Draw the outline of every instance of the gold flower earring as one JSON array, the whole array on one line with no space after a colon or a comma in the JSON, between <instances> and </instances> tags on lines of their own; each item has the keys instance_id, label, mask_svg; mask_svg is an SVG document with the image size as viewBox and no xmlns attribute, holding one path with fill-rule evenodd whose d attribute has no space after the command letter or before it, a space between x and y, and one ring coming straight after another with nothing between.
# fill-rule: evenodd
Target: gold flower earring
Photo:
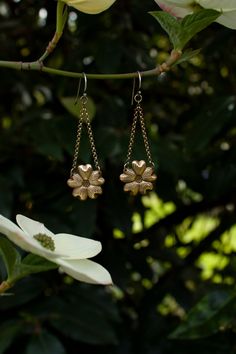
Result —
<instances>
[{"instance_id":1,"label":"gold flower earring","mask_svg":"<svg viewBox=\"0 0 236 354\"><path fill-rule=\"evenodd\" d=\"M80 96L81 108L79 118L75 148L75 149L72 167L70 174L70 177L67 182L68 186L73 189L72 195L82 200L86 200L88 198L92 199L96 199L98 195L102 194L102 186L105 181L102 176L101 169L99 165L98 158L91 126L89 114L87 107L88 99L86 91L87 91L87 78L84 72L84 91L81 97ZM96 169L94 171L91 164L82 165L78 165L78 161L80 144L83 125L84 124L86 125L94 163ZM80 89L81 83L81 79L80 79L78 91L76 99L75 104L77 104L79 100Z\"/></svg>"},{"instance_id":2,"label":"gold flower earring","mask_svg":"<svg viewBox=\"0 0 236 354\"><path fill-rule=\"evenodd\" d=\"M153 190L154 186L153 182L155 181L157 177L154 172L155 165L153 161L149 144L146 130L143 110L141 106L142 99L141 86L142 82L142 78L140 72L138 72L139 84L139 88L135 95L135 79L134 82L132 97L132 105L134 101L136 104L134 111L134 116L132 125L128 150L126 162L125 161L123 173L120 176L120 180L125 183L124 188L124 192L130 192L131 195L144 194L149 190ZM133 150L134 143L135 139L136 129L138 120L139 120L146 153L149 165L143 160L136 160L132 161L131 166L130 168L130 162Z\"/></svg>"}]
</instances>

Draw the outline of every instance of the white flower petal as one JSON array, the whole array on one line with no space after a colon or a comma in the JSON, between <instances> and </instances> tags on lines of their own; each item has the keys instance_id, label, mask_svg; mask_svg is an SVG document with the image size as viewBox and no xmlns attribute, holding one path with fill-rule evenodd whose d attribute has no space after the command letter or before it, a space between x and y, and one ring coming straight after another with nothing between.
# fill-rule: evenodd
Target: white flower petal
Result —
<instances>
[{"instance_id":1,"label":"white flower petal","mask_svg":"<svg viewBox=\"0 0 236 354\"><path fill-rule=\"evenodd\" d=\"M67 5L72 6L78 10L89 14L96 14L106 10L107 9L116 1L114 0L63 0Z\"/></svg>"},{"instance_id":2,"label":"white flower petal","mask_svg":"<svg viewBox=\"0 0 236 354\"><path fill-rule=\"evenodd\" d=\"M69 234L59 234L55 235L45 228L43 224L37 222L21 215L17 215L17 220L22 229L8 219L1 215L0 216L0 232L9 238L11 241L24 250L45 258L59 265L60 269L77 280L93 284L101 284L105 285L112 284L112 280L108 271L99 264L86 259L88 257L92 257L98 254L101 250L101 243L97 241ZM50 237L51 237L55 244L55 251L51 251L43 247L33 236L40 233L45 234Z\"/></svg>"},{"instance_id":3,"label":"white flower petal","mask_svg":"<svg viewBox=\"0 0 236 354\"><path fill-rule=\"evenodd\" d=\"M220 11L222 10L223 12L228 11L236 10L236 1L234 0L198 0L199 5L200 5L205 8L214 9L216 9Z\"/></svg>"},{"instance_id":4,"label":"white flower petal","mask_svg":"<svg viewBox=\"0 0 236 354\"><path fill-rule=\"evenodd\" d=\"M218 22L220 24L232 29L236 29L236 10L231 12L226 12L215 21Z\"/></svg>"},{"instance_id":5,"label":"white flower petal","mask_svg":"<svg viewBox=\"0 0 236 354\"><path fill-rule=\"evenodd\" d=\"M0 233L1 233L9 238L8 239L14 243L21 248L29 252L30 252L30 246L28 242L26 241L25 240L25 235L23 231L15 224L8 219L1 215L0 216Z\"/></svg>"},{"instance_id":6,"label":"white flower petal","mask_svg":"<svg viewBox=\"0 0 236 354\"><path fill-rule=\"evenodd\" d=\"M180 7L185 7L191 5L195 4L194 3L194 0L167 0L169 1L165 1L173 5L182 6ZM195 2L197 2L196 0Z\"/></svg>"},{"instance_id":7,"label":"white flower petal","mask_svg":"<svg viewBox=\"0 0 236 354\"><path fill-rule=\"evenodd\" d=\"M112 285L112 280L110 275L108 271L103 267L99 264L90 260L67 260L57 259L57 264L59 264L61 269L62 270L69 275L75 279L84 282L92 284Z\"/></svg>"},{"instance_id":8,"label":"white flower petal","mask_svg":"<svg viewBox=\"0 0 236 354\"><path fill-rule=\"evenodd\" d=\"M45 225L39 222L22 215L18 214L16 217L17 222L21 229L30 236L32 237L38 234L44 234L48 236L53 236L54 234L44 226Z\"/></svg>"},{"instance_id":9,"label":"white flower petal","mask_svg":"<svg viewBox=\"0 0 236 354\"><path fill-rule=\"evenodd\" d=\"M0 233L1 233L8 237L8 239L22 249L28 252L30 252L53 261L54 257L59 257L62 255L58 253L50 251L50 250L44 248L38 241L31 237L20 229L19 227L8 219L1 215L0 216Z\"/></svg>"},{"instance_id":10,"label":"white flower petal","mask_svg":"<svg viewBox=\"0 0 236 354\"><path fill-rule=\"evenodd\" d=\"M84 259L93 257L100 253L102 249L101 243L98 241L69 234L65 234L61 233L62 234L57 234L53 236L52 237L55 243L56 247L56 251L64 254L63 259Z\"/></svg>"}]
</instances>

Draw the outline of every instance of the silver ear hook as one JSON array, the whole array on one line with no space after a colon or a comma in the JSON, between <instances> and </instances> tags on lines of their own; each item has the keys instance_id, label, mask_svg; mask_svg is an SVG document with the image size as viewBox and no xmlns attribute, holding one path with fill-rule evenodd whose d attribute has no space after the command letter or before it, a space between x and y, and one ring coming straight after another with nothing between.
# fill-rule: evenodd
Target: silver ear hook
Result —
<instances>
[{"instance_id":1,"label":"silver ear hook","mask_svg":"<svg viewBox=\"0 0 236 354\"><path fill-rule=\"evenodd\" d=\"M141 90L142 82L142 77L140 72L138 71L137 70L139 81L139 90Z\"/></svg>"},{"instance_id":2,"label":"silver ear hook","mask_svg":"<svg viewBox=\"0 0 236 354\"><path fill-rule=\"evenodd\" d=\"M75 103L75 106L78 102L80 94L81 84L82 78L80 78L78 88L76 97L74 105ZM85 73L83 71L84 86L83 95L86 95L87 89L87 77Z\"/></svg>"},{"instance_id":3,"label":"silver ear hook","mask_svg":"<svg viewBox=\"0 0 236 354\"><path fill-rule=\"evenodd\" d=\"M131 105L133 105L134 101L135 92L136 84L136 76L133 81L133 85L132 96ZM142 86L142 77L140 72L138 71L137 71L139 82L138 90L140 91Z\"/></svg>"}]
</instances>

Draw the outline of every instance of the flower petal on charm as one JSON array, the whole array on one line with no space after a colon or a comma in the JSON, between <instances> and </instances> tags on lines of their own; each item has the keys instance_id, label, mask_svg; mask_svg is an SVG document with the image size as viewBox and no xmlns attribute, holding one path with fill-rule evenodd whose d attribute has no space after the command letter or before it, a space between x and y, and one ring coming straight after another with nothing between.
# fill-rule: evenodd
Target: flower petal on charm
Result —
<instances>
[{"instance_id":1,"label":"flower petal on charm","mask_svg":"<svg viewBox=\"0 0 236 354\"><path fill-rule=\"evenodd\" d=\"M143 180L147 182L154 182L157 178L157 177L154 172L154 169L151 167L147 167L144 172L142 176Z\"/></svg>"},{"instance_id":2,"label":"flower petal on charm","mask_svg":"<svg viewBox=\"0 0 236 354\"><path fill-rule=\"evenodd\" d=\"M77 188L78 187L82 186L83 178L82 180L81 176L77 173L72 176L72 177L77 184Z\"/></svg>"},{"instance_id":3,"label":"flower petal on charm","mask_svg":"<svg viewBox=\"0 0 236 354\"><path fill-rule=\"evenodd\" d=\"M78 169L80 176L84 179L82 180L87 180L89 179L92 172L92 166L89 164L85 164L87 165L80 165L79 164Z\"/></svg>"},{"instance_id":4,"label":"flower petal on charm","mask_svg":"<svg viewBox=\"0 0 236 354\"><path fill-rule=\"evenodd\" d=\"M71 186L69 187L74 188L82 186L82 183L83 181L79 174L74 174L67 182L68 186Z\"/></svg>"},{"instance_id":5,"label":"flower petal on charm","mask_svg":"<svg viewBox=\"0 0 236 354\"><path fill-rule=\"evenodd\" d=\"M86 200L88 196L88 192L86 187L83 186L75 189L74 189L72 193L74 197L78 197L82 200Z\"/></svg>"},{"instance_id":6,"label":"flower petal on charm","mask_svg":"<svg viewBox=\"0 0 236 354\"><path fill-rule=\"evenodd\" d=\"M71 179L67 180L67 183L69 187L74 188L78 187L77 183L74 179L70 178Z\"/></svg>"},{"instance_id":7,"label":"flower petal on charm","mask_svg":"<svg viewBox=\"0 0 236 354\"><path fill-rule=\"evenodd\" d=\"M125 183L129 183L134 181L136 176L135 172L131 169L127 168L128 169L125 169L123 174L120 175L120 180Z\"/></svg>"},{"instance_id":8,"label":"flower petal on charm","mask_svg":"<svg viewBox=\"0 0 236 354\"><path fill-rule=\"evenodd\" d=\"M147 190L152 190L153 188L153 184L151 182L147 182L143 181L139 184L139 190L141 194L146 194Z\"/></svg>"},{"instance_id":9,"label":"flower petal on charm","mask_svg":"<svg viewBox=\"0 0 236 354\"><path fill-rule=\"evenodd\" d=\"M75 187L72 192L72 195L75 197L79 197L80 198L81 191L81 187Z\"/></svg>"},{"instance_id":10,"label":"flower petal on charm","mask_svg":"<svg viewBox=\"0 0 236 354\"><path fill-rule=\"evenodd\" d=\"M104 179L101 175L101 172L98 170L94 171L93 171L89 179L90 184L95 186L99 186L103 184L104 184L105 180Z\"/></svg>"},{"instance_id":11,"label":"flower petal on charm","mask_svg":"<svg viewBox=\"0 0 236 354\"><path fill-rule=\"evenodd\" d=\"M124 185L124 191L127 192L131 192L132 195L137 195L139 191L139 183L138 183L134 181L135 182L127 183Z\"/></svg>"},{"instance_id":12,"label":"flower petal on charm","mask_svg":"<svg viewBox=\"0 0 236 354\"><path fill-rule=\"evenodd\" d=\"M134 160L136 161L132 161L132 167L134 171L137 175L142 175L146 168L146 162L143 160L139 160L141 161Z\"/></svg>"},{"instance_id":13,"label":"flower petal on charm","mask_svg":"<svg viewBox=\"0 0 236 354\"><path fill-rule=\"evenodd\" d=\"M88 194L89 198L94 199L96 199L98 194L102 194L102 188L99 186L92 186L92 185L88 187Z\"/></svg>"}]
</instances>

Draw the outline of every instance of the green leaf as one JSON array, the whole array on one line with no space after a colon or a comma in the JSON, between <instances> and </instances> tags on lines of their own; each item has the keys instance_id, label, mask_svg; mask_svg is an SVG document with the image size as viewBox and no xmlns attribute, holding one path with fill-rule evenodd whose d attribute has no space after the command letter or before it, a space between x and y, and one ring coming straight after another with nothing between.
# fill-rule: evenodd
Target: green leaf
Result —
<instances>
[{"instance_id":1,"label":"green leaf","mask_svg":"<svg viewBox=\"0 0 236 354\"><path fill-rule=\"evenodd\" d=\"M166 31L168 35L170 40L174 47L174 49L182 49L181 44L181 33L182 31L181 26L181 22L178 20L173 16L166 12L162 11L158 11L149 13L158 21L162 28Z\"/></svg>"},{"instance_id":2,"label":"green leaf","mask_svg":"<svg viewBox=\"0 0 236 354\"><path fill-rule=\"evenodd\" d=\"M22 278L31 274L37 273L44 272L58 268L58 265L47 260L43 258L33 254L28 254L22 261L20 265L19 266L19 273L17 279L18 279Z\"/></svg>"},{"instance_id":3,"label":"green leaf","mask_svg":"<svg viewBox=\"0 0 236 354\"><path fill-rule=\"evenodd\" d=\"M58 339L58 338L51 334L45 331L44 331L37 335L33 336L30 341L28 345L26 350L26 354L66 354L64 347Z\"/></svg>"},{"instance_id":4,"label":"green leaf","mask_svg":"<svg viewBox=\"0 0 236 354\"><path fill-rule=\"evenodd\" d=\"M42 293L46 286L42 278L38 277L29 277L24 279L23 279L15 284L13 290L12 288L13 295L11 296L2 296L0 300L0 311L4 312L22 305L26 304L31 301L37 297Z\"/></svg>"},{"instance_id":5,"label":"green leaf","mask_svg":"<svg viewBox=\"0 0 236 354\"><path fill-rule=\"evenodd\" d=\"M53 304L49 304L49 308L52 312L54 316L50 316L50 324L64 335L74 340L96 345L97 344L117 344L117 338L114 323L118 323L120 319L116 305L109 295L97 289L90 287L76 286L73 287L73 293L67 288L66 297L66 301L59 299L54 299Z\"/></svg>"},{"instance_id":6,"label":"green leaf","mask_svg":"<svg viewBox=\"0 0 236 354\"><path fill-rule=\"evenodd\" d=\"M219 11L208 9L204 9L187 16L182 20L181 25L182 31L181 36L182 34L181 42L182 48L199 32L206 28L207 27L212 23L221 15Z\"/></svg>"},{"instance_id":7,"label":"green leaf","mask_svg":"<svg viewBox=\"0 0 236 354\"><path fill-rule=\"evenodd\" d=\"M43 272L58 268L58 265L36 255L28 254L21 262L21 257L20 255L8 240L4 238L0 238L0 254L4 261L7 270L8 278L9 282L13 283L31 274Z\"/></svg>"},{"instance_id":8,"label":"green leaf","mask_svg":"<svg viewBox=\"0 0 236 354\"><path fill-rule=\"evenodd\" d=\"M22 325L18 322L15 320L10 320L12 321L4 322L4 324L0 326L0 354L3 354L9 347L13 341L16 336L21 332Z\"/></svg>"},{"instance_id":9,"label":"green leaf","mask_svg":"<svg viewBox=\"0 0 236 354\"><path fill-rule=\"evenodd\" d=\"M198 50L186 50L176 62L175 62L173 66L179 65L179 64L190 61L193 57L197 56L201 51L201 49L196 49Z\"/></svg>"},{"instance_id":10,"label":"green leaf","mask_svg":"<svg viewBox=\"0 0 236 354\"><path fill-rule=\"evenodd\" d=\"M32 139L36 152L44 156L48 156L46 157L51 159L49 160L63 161L64 157L64 153L62 148L62 144L57 135L57 126L58 120L50 120L42 121L44 120L39 120L35 122L34 128L37 134L30 133L30 139Z\"/></svg>"},{"instance_id":11,"label":"green leaf","mask_svg":"<svg viewBox=\"0 0 236 354\"><path fill-rule=\"evenodd\" d=\"M117 339L113 328L107 321L102 314L98 313L92 308L89 310L87 307L83 309L84 303L79 303L76 308L62 304L60 308L60 312L57 313L57 318L51 320L51 325L59 331L65 335L75 340L91 344L117 344Z\"/></svg>"},{"instance_id":12,"label":"green leaf","mask_svg":"<svg viewBox=\"0 0 236 354\"><path fill-rule=\"evenodd\" d=\"M77 118L78 118L82 107L81 102L79 99L77 104L75 104L75 97L61 97L60 100L61 103L68 112ZM90 119L91 121L94 116L96 111L96 109L95 104L91 98L88 98L88 100L87 107Z\"/></svg>"},{"instance_id":13,"label":"green leaf","mask_svg":"<svg viewBox=\"0 0 236 354\"><path fill-rule=\"evenodd\" d=\"M189 313L186 319L170 336L170 338L177 339L195 339L207 337L218 332L220 328L225 328L234 320L235 316L235 312L233 311L233 307L235 304L236 295L234 291L232 292L222 290L220 291L215 291L209 294L202 299Z\"/></svg>"},{"instance_id":14,"label":"green leaf","mask_svg":"<svg viewBox=\"0 0 236 354\"><path fill-rule=\"evenodd\" d=\"M177 19L173 16L168 13L162 11L150 12L151 15L158 21L162 28L166 31L175 50L182 50L189 41L199 32L206 28L220 16L220 13L217 11L208 9L204 9L187 16L181 20Z\"/></svg>"},{"instance_id":15,"label":"green leaf","mask_svg":"<svg viewBox=\"0 0 236 354\"><path fill-rule=\"evenodd\" d=\"M11 243L10 241L5 238L0 237L0 254L2 257L4 261L6 268L8 276L8 280L10 281L17 275L19 268L20 263L21 261L21 257L20 255Z\"/></svg>"}]
</instances>

